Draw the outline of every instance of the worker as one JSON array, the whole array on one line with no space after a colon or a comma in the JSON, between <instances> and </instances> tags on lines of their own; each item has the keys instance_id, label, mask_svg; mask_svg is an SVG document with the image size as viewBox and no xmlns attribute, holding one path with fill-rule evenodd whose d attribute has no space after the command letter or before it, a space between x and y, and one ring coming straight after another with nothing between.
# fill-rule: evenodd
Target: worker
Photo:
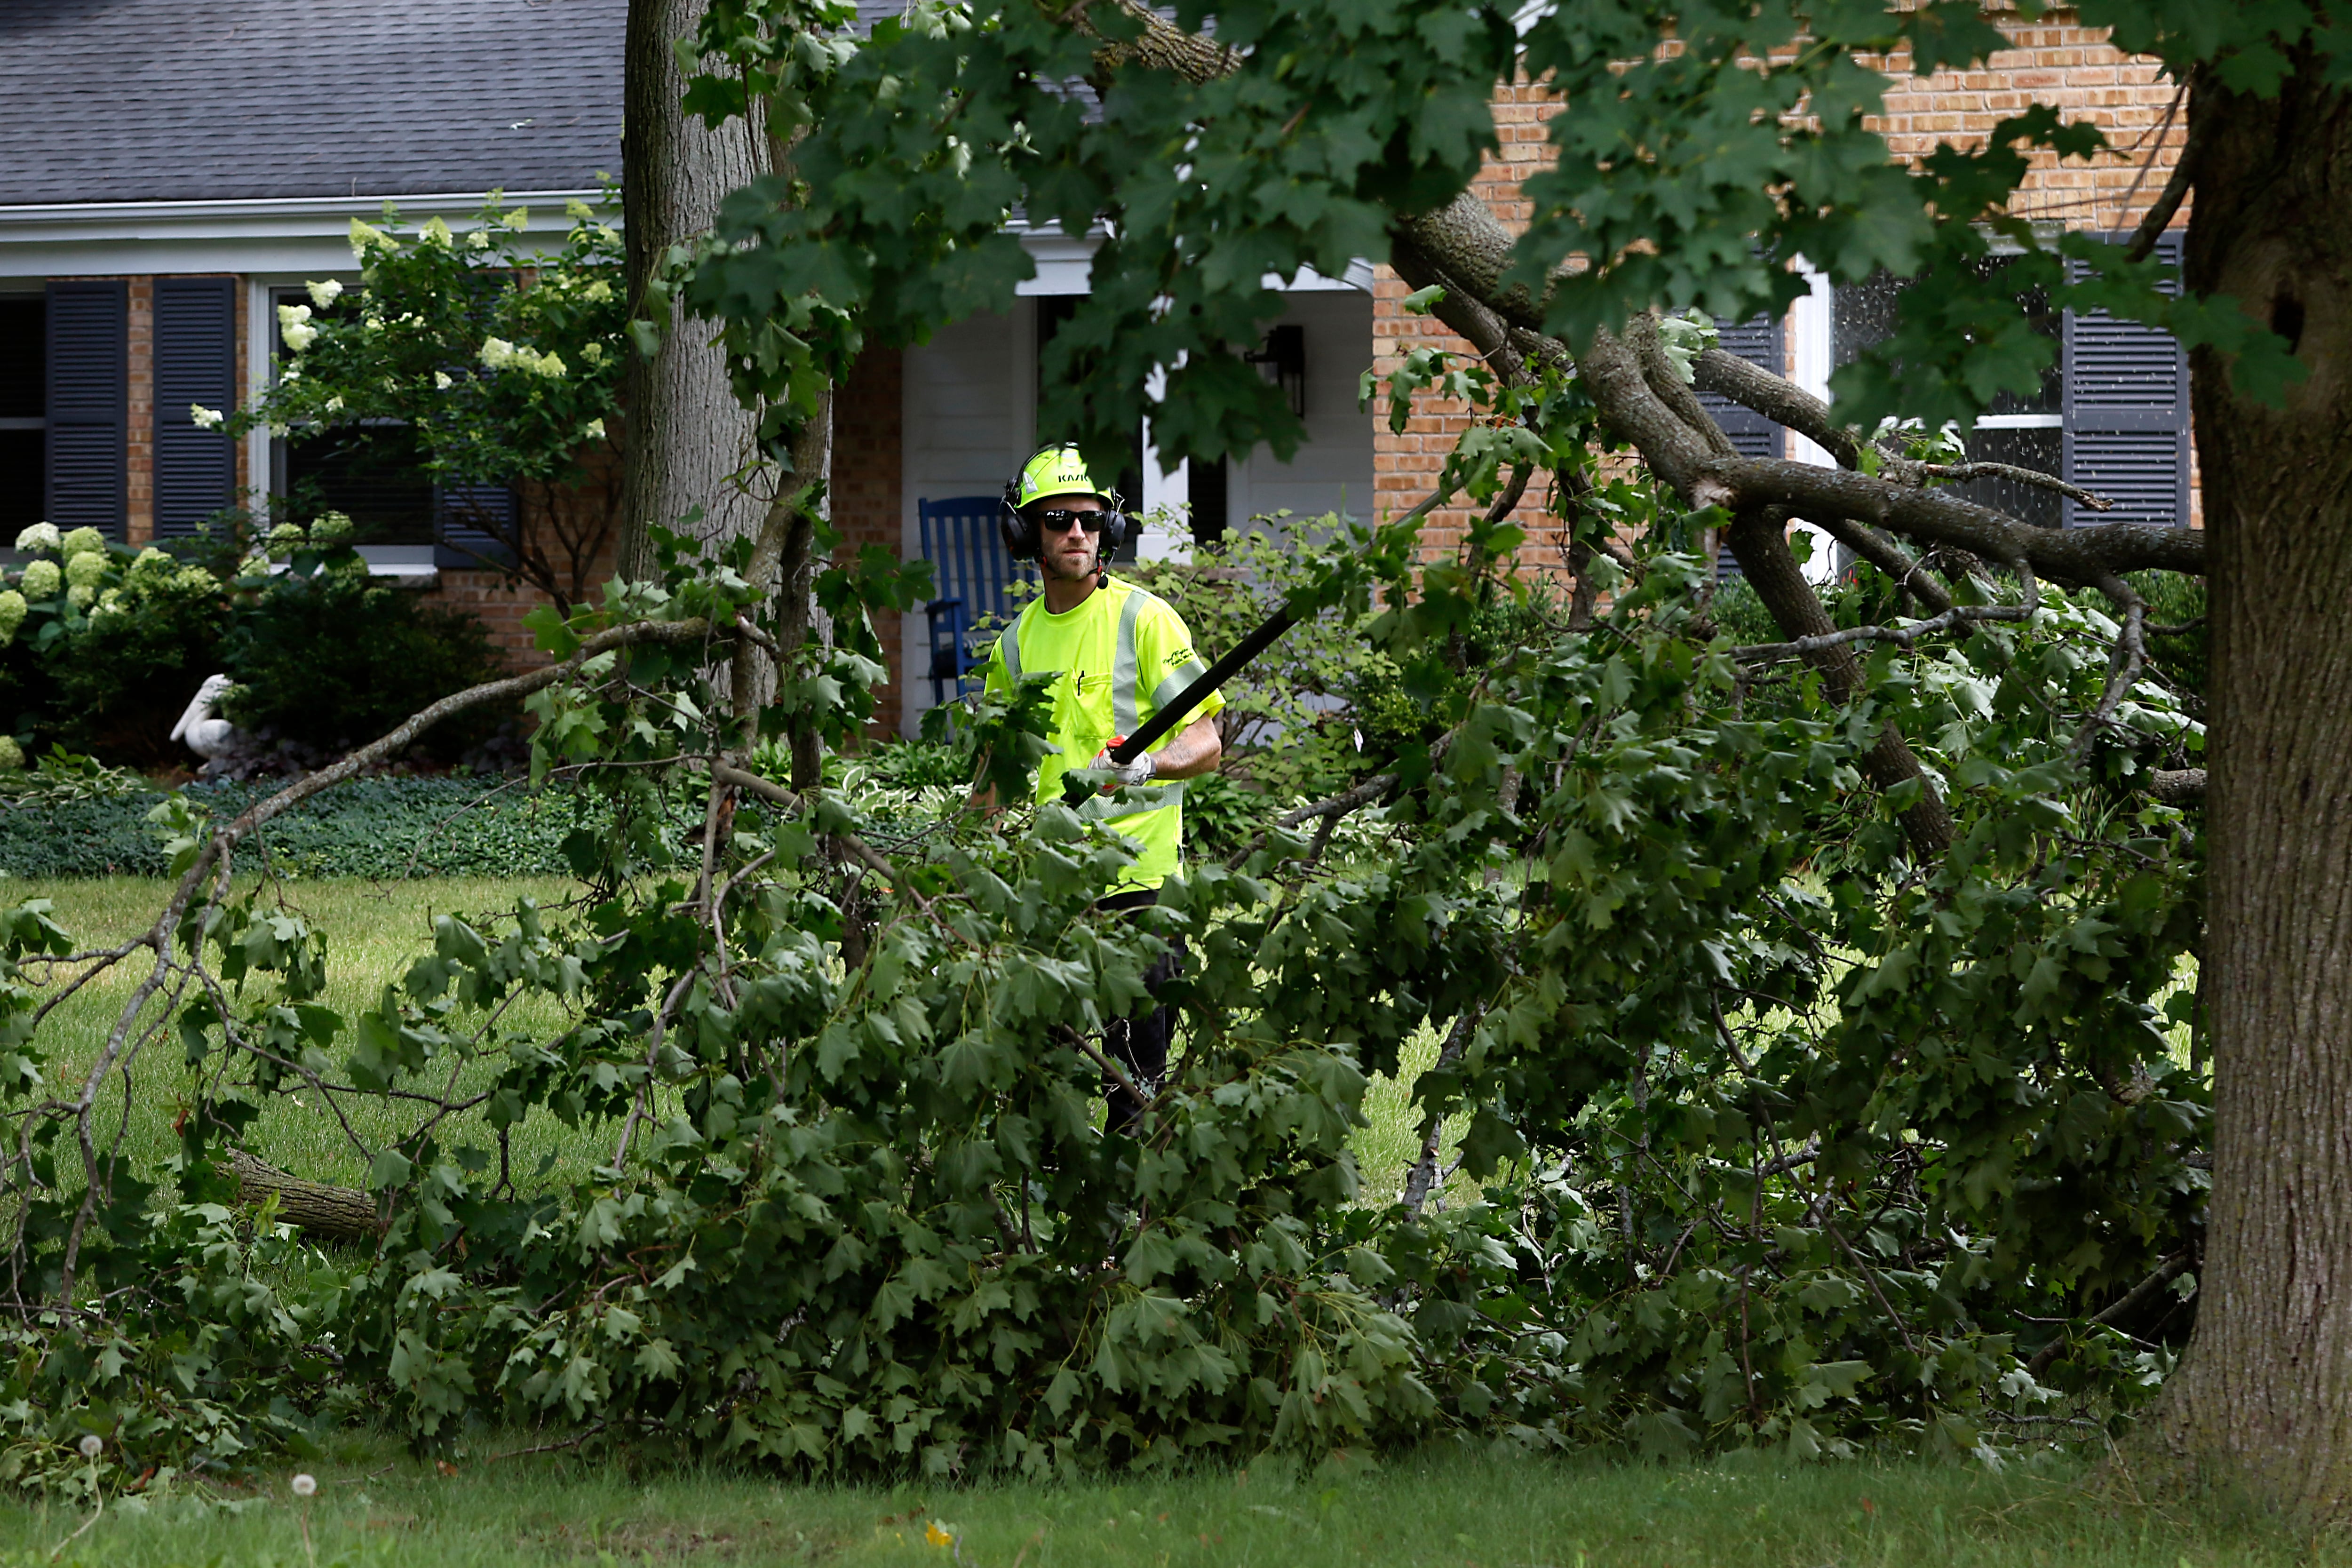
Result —
<instances>
[{"instance_id":1,"label":"worker","mask_svg":"<svg viewBox=\"0 0 2352 1568\"><path fill-rule=\"evenodd\" d=\"M1117 764L1108 751L1206 671L1182 619L1167 602L1107 570L1127 526L1117 493L1095 483L1076 447L1057 444L1038 451L1006 487L999 521L1009 553L1039 563L1043 590L999 637L984 670L985 689L1006 694L1026 675L1052 673L1051 753L1039 765L1035 793L1040 803L1064 799L1064 775L1077 766L1097 770L1101 790L1081 808L1134 843L1139 852L1097 905L1107 911L1148 908L1181 862L1183 782L1213 772L1222 758L1222 742L1214 716L1224 704L1213 691L1154 751ZM1112 1055L1146 1099L1156 1093L1165 1073L1173 1018L1156 998L1181 967L1181 942L1144 978L1155 1004L1144 1017L1114 1021L1106 1035ZM1131 1127L1143 1109L1122 1084L1106 1081L1112 1127Z\"/></svg>"}]
</instances>

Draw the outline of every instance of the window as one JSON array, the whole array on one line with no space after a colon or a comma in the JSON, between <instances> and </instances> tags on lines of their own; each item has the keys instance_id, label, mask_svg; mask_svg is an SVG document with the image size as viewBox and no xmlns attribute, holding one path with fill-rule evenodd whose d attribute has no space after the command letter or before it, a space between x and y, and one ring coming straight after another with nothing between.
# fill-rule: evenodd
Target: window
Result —
<instances>
[{"instance_id":1,"label":"window","mask_svg":"<svg viewBox=\"0 0 2352 1568\"><path fill-rule=\"evenodd\" d=\"M304 517L333 510L352 518L357 542L368 545L430 546L435 541L434 489L431 482L418 468L417 438L407 426L392 421L373 421L309 435L272 440L272 491L292 500ZM271 290L272 319L278 305L311 302L301 288ZM352 289L314 314L331 317L352 312L359 294ZM271 336L273 367L282 369L289 355L273 325Z\"/></svg>"},{"instance_id":2,"label":"window","mask_svg":"<svg viewBox=\"0 0 2352 1568\"><path fill-rule=\"evenodd\" d=\"M0 489L0 546L11 542L22 529L42 521L46 515L44 489L47 395L46 379L46 302L40 296L0 297L0 475L5 475L5 489Z\"/></svg>"},{"instance_id":3,"label":"window","mask_svg":"<svg viewBox=\"0 0 2352 1568\"><path fill-rule=\"evenodd\" d=\"M2112 500L2105 513L2064 500L2058 492L2011 479L1980 479L1956 488L1960 494L2038 526L2059 527L2124 521L2179 526L2189 521L2186 364L2178 344L2168 334L2098 314L2053 311L2040 290L2018 296L2035 330L2053 339L2057 353L2032 395L2000 394L1965 444L1969 460L2000 463L2065 478ZM1839 286L1834 293L1833 360L1842 366L1894 331L1896 300L1908 283L1881 276L1858 285ZM2180 237L2177 231L2160 242L2159 254L2177 262ZM1985 265L1996 269L2007 264L1997 257Z\"/></svg>"},{"instance_id":4,"label":"window","mask_svg":"<svg viewBox=\"0 0 2352 1568\"><path fill-rule=\"evenodd\" d=\"M377 420L316 433L304 439L276 438L271 442L272 492L295 501L306 515L335 510L352 518L357 542L379 572L399 567L477 569L512 558L504 536L512 535L518 503L511 489L503 486L436 486L423 470L418 440L413 429L396 420ZM331 317L358 310L362 293L352 289L313 315ZM279 304L311 303L305 289L288 288L271 290L271 317ZM282 365L288 353L273 325L270 341L273 365Z\"/></svg>"}]
</instances>

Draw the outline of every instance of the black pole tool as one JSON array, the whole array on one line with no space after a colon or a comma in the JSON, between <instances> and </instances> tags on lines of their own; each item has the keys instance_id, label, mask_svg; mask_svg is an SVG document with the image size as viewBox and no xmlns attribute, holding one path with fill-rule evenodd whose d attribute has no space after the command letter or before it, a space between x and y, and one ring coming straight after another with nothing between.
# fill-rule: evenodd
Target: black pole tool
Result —
<instances>
[{"instance_id":1,"label":"black pole tool","mask_svg":"<svg viewBox=\"0 0 2352 1568\"><path fill-rule=\"evenodd\" d=\"M1264 652L1298 621L1286 606L1261 624L1139 727L1134 735L1116 738L1107 751L1113 761L1121 764L1130 762L1168 731L1198 703ZM1077 769L1065 775L1066 804L1076 805L1095 791L1093 786L1076 776Z\"/></svg>"}]
</instances>

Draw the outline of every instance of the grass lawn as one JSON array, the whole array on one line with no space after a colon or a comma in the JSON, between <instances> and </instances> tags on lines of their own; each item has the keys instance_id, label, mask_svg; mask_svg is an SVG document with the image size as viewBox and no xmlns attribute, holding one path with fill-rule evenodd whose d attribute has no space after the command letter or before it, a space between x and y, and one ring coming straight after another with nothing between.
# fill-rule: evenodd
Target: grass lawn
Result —
<instances>
[{"instance_id":1,"label":"grass lawn","mask_svg":"<svg viewBox=\"0 0 2352 1568\"><path fill-rule=\"evenodd\" d=\"M464 1462L451 1475L354 1441L337 1462L312 1465L320 1485L310 1509L310 1552L282 1468L228 1509L166 1502L136 1518L114 1506L58 1561L143 1568L205 1564L721 1563L964 1565L974 1568L1444 1565L1447 1568L1762 1568L2029 1564L2062 1568L2182 1568L2352 1561L2335 1540L2295 1541L2212 1510L2144 1500L2127 1479L2092 1477L2068 1460L1993 1475L1973 1465L1862 1462L1792 1468L1737 1460L1673 1468L1427 1451L1344 1479L1302 1479L1270 1467L1087 1484L831 1488L730 1471L640 1468L615 1458L541 1457ZM38 1563L88 1515L58 1508L0 1514L0 1563Z\"/></svg>"}]
</instances>

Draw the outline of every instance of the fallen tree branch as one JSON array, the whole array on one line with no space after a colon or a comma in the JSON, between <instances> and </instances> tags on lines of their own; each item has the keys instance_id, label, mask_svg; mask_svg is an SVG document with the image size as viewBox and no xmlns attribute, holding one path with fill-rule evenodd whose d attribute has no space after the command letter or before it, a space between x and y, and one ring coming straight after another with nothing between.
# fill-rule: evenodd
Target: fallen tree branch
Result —
<instances>
[{"instance_id":1,"label":"fallen tree branch","mask_svg":"<svg viewBox=\"0 0 2352 1568\"><path fill-rule=\"evenodd\" d=\"M308 1235L335 1240L375 1240L387 1227L373 1197L365 1191L305 1180L268 1163L238 1148L226 1150L228 1173L237 1181L242 1200L257 1204L269 1194L278 1197L278 1215Z\"/></svg>"},{"instance_id":2,"label":"fallen tree branch","mask_svg":"<svg viewBox=\"0 0 2352 1568\"><path fill-rule=\"evenodd\" d=\"M2168 1258L2122 1297L2089 1320L2089 1326L2109 1326L2123 1320L2185 1272L2192 1261L2191 1252L2185 1250ZM2027 1363L2027 1373L2037 1378L2059 1355L2068 1342L2063 1333L2040 1349Z\"/></svg>"},{"instance_id":3,"label":"fallen tree branch","mask_svg":"<svg viewBox=\"0 0 2352 1568\"><path fill-rule=\"evenodd\" d=\"M1917 464L1920 473L1957 482L1968 482L1981 479L1996 479L2055 491L2095 510L2104 511L2112 509L2112 500L2040 470L2003 463L1974 460L1950 464Z\"/></svg>"},{"instance_id":4,"label":"fallen tree branch","mask_svg":"<svg viewBox=\"0 0 2352 1568\"><path fill-rule=\"evenodd\" d=\"M2182 805L2203 805L2207 792L2207 770L2203 768L2157 770L2152 773L2150 793L2158 800L2167 804Z\"/></svg>"}]
</instances>

